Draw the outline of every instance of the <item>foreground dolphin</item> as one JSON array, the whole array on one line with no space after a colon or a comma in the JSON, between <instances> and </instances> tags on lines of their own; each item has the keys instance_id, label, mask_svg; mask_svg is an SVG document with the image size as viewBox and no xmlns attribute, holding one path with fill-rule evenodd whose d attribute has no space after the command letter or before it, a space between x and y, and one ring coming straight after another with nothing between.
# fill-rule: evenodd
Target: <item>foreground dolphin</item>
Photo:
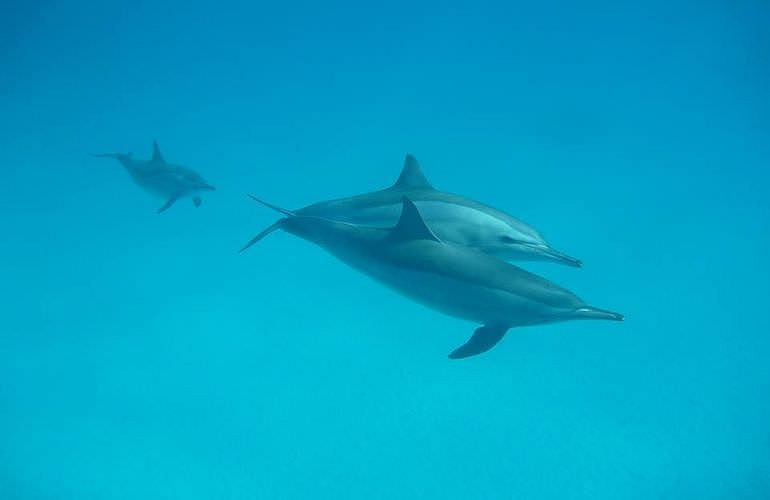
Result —
<instances>
[{"instance_id":1,"label":"foreground dolphin","mask_svg":"<svg viewBox=\"0 0 770 500\"><path fill-rule=\"evenodd\" d=\"M244 249L279 228L316 244L347 264L414 300L449 315L482 324L467 342L452 352L450 358L464 358L490 350L511 327L578 319L623 320L623 315L588 306L573 293L529 272L474 249L442 242L426 224L414 203L407 198L402 198L402 211L396 226L390 229L369 227L312 216L300 215L254 199L286 215L254 238Z\"/></svg>"},{"instance_id":2,"label":"foreground dolphin","mask_svg":"<svg viewBox=\"0 0 770 500\"><path fill-rule=\"evenodd\" d=\"M206 182L200 175L188 168L178 165L167 163L160 152L157 142L153 142L153 154L150 160L135 160L130 153L126 154L113 153L93 155L97 157L115 158L122 164L137 184L149 192L161 196L167 200L156 212L160 213L171 207L179 198L191 196L195 207L199 207L202 201L198 193L205 191L214 191L214 187Z\"/></svg>"},{"instance_id":3,"label":"foreground dolphin","mask_svg":"<svg viewBox=\"0 0 770 500\"><path fill-rule=\"evenodd\" d=\"M347 198L319 202L293 212L298 215L318 216L341 221L380 227L392 227L398 219L401 212L401 200L405 195L414 202L430 228L443 241L473 247L507 260L549 260L580 268L581 261L553 249L535 229L523 222L501 211L464 197L434 189L422 172L416 159L411 155L407 155L400 176L394 185L386 189Z\"/></svg>"}]
</instances>

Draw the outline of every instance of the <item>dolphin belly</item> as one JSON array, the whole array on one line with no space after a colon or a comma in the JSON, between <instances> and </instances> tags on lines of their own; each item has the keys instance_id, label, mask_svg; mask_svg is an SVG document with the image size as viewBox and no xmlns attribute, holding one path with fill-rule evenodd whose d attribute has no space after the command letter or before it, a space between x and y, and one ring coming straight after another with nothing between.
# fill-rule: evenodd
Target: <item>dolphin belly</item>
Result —
<instances>
[{"instance_id":1,"label":"dolphin belly","mask_svg":"<svg viewBox=\"0 0 770 500\"><path fill-rule=\"evenodd\" d=\"M157 174L155 175L134 175L133 178L136 184L151 194L163 197L167 197L179 190L178 182L169 176L162 174Z\"/></svg>"},{"instance_id":2,"label":"dolphin belly","mask_svg":"<svg viewBox=\"0 0 770 500\"><path fill-rule=\"evenodd\" d=\"M501 245L500 236L505 235L521 241L534 243L538 241L527 234L511 226L493 215L469 206L438 201L417 201L415 204L427 223L438 237L446 241L466 246L483 248Z\"/></svg>"},{"instance_id":3,"label":"dolphin belly","mask_svg":"<svg viewBox=\"0 0 770 500\"><path fill-rule=\"evenodd\" d=\"M503 324L509 326L520 326L564 320L571 310L558 308L506 291L464 282L460 280L438 274L400 267L356 253L340 252L330 252L347 264L397 292L423 305L453 317L485 324Z\"/></svg>"},{"instance_id":4,"label":"dolphin belly","mask_svg":"<svg viewBox=\"0 0 770 500\"><path fill-rule=\"evenodd\" d=\"M138 185L151 194L166 198L172 196L178 197L190 195L196 191L179 179L179 176L174 173L158 173L150 175L140 175L134 176L134 180Z\"/></svg>"},{"instance_id":5,"label":"dolphin belly","mask_svg":"<svg viewBox=\"0 0 770 500\"><path fill-rule=\"evenodd\" d=\"M508 224L495 216L469 206L433 200L415 200L415 204L431 230L443 241L466 246L483 248L500 245L500 236L504 234L521 241L537 244L542 241ZM346 222L384 228L394 227L401 213L401 201L395 203L341 211L331 210L327 213L319 213L318 215Z\"/></svg>"}]
</instances>

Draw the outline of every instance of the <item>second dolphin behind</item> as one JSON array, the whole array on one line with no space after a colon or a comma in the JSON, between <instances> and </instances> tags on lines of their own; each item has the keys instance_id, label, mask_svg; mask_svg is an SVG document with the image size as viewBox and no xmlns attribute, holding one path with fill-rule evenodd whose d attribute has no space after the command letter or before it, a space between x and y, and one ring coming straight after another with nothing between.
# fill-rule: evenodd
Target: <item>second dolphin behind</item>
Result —
<instances>
[{"instance_id":1,"label":"second dolphin behind","mask_svg":"<svg viewBox=\"0 0 770 500\"><path fill-rule=\"evenodd\" d=\"M417 161L412 155L407 155L399 178L392 187L351 197L319 202L294 211L296 215L324 217L335 220L386 228L393 227L400 217L402 198L406 196L415 203L425 221L438 238L444 241L478 249L506 260L541 260L552 261L575 267L582 265L580 260L553 249L533 227L501 211L465 197L437 190L428 182Z\"/></svg>"}]
</instances>

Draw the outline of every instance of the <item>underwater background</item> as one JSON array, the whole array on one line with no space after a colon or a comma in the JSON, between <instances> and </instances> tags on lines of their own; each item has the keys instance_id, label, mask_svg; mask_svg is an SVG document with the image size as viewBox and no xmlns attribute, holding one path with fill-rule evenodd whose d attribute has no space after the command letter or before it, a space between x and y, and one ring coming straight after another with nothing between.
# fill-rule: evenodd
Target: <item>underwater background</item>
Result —
<instances>
[{"instance_id":1,"label":"underwater background","mask_svg":"<svg viewBox=\"0 0 770 500\"><path fill-rule=\"evenodd\" d=\"M770 498L770 323L768 319L770 228L770 4L764 1L538 2L306 2L104 2L5 1L0 8L0 145L3 193L0 199L0 499L189 499L324 498L423 499ZM590 304L624 313L625 323L578 321L513 330L489 353L455 362L446 355L466 340L476 325L440 315L388 290L307 243L280 231L239 255L242 244L275 220L275 214L245 197L248 192L289 208L386 187L396 180L406 152L415 154L432 184L507 211L538 228L556 248L584 260L582 270L540 262L520 265L574 291ZM162 201L140 190L116 162L92 158L91 153L128 152L148 159L155 138L168 161L192 167L218 188L196 209L186 199L157 216Z\"/></svg>"}]
</instances>

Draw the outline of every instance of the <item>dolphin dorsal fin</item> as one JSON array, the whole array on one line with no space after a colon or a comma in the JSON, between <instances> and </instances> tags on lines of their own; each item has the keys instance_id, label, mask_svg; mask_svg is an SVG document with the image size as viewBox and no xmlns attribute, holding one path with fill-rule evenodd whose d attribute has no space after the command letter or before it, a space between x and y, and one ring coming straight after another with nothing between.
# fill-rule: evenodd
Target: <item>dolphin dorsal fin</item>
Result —
<instances>
[{"instance_id":1,"label":"dolphin dorsal fin","mask_svg":"<svg viewBox=\"0 0 770 500\"><path fill-rule=\"evenodd\" d=\"M153 141L153 148L152 161L154 162L158 162L165 163L165 161L161 152L160 151L157 141Z\"/></svg>"},{"instance_id":2,"label":"dolphin dorsal fin","mask_svg":"<svg viewBox=\"0 0 770 500\"><path fill-rule=\"evenodd\" d=\"M398 240L410 240L423 239L432 240L438 242L442 242L429 228L420 214L415 204L408 197L403 197L402 202L402 210L400 218L396 226L392 229L390 234L391 238Z\"/></svg>"},{"instance_id":3,"label":"dolphin dorsal fin","mask_svg":"<svg viewBox=\"0 0 770 500\"><path fill-rule=\"evenodd\" d=\"M432 185L428 181L422 171L416 158L412 154L407 154L404 163L401 173L398 179L392 187L396 189L433 189Z\"/></svg>"}]
</instances>

